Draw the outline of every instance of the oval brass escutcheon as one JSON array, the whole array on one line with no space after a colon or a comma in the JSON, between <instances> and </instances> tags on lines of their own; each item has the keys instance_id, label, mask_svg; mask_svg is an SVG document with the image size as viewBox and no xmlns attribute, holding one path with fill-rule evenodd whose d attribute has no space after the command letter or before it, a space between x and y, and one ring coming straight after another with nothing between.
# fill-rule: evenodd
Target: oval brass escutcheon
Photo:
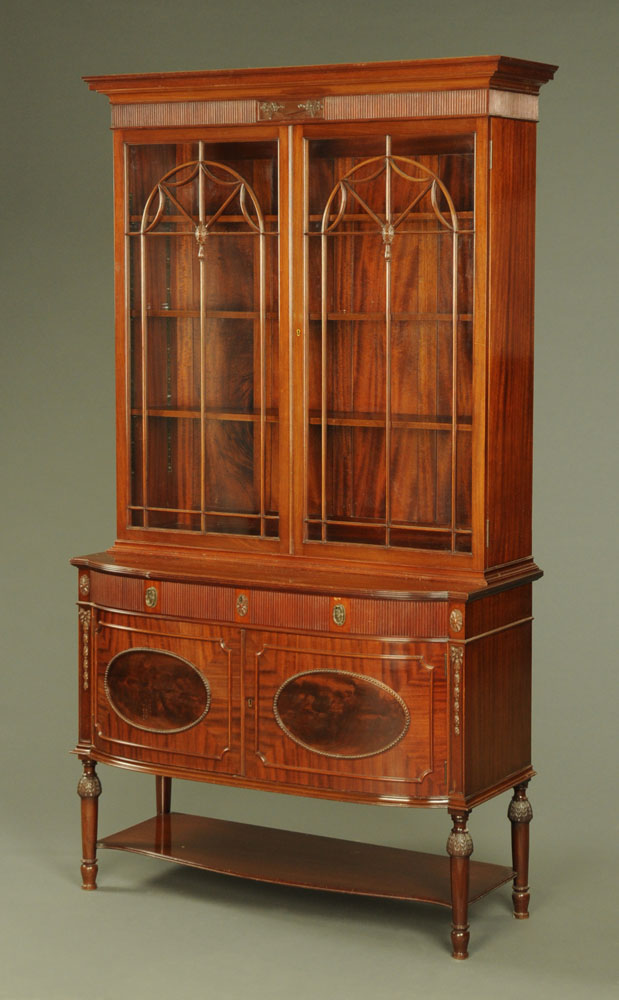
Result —
<instances>
[{"instance_id":1,"label":"oval brass escutcheon","mask_svg":"<svg viewBox=\"0 0 619 1000\"><path fill-rule=\"evenodd\" d=\"M404 737L410 726L410 712L399 694L377 679L367 676L336 669L321 669L295 674L282 684L274 697L273 710L278 725L291 740L307 749L324 756L349 759L372 756L388 750Z\"/></svg>"},{"instance_id":2,"label":"oval brass escutcheon","mask_svg":"<svg viewBox=\"0 0 619 1000\"><path fill-rule=\"evenodd\" d=\"M126 723L146 731L156 733L171 733L180 732L190 728L202 720L210 708L211 698L208 681L192 663L167 651L144 648L133 648L118 654L109 662L105 675L105 693L112 708Z\"/></svg>"},{"instance_id":3,"label":"oval brass escutcheon","mask_svg":"<svg viewBox=\"0 0 619 1000\"><path fill-rule=\"evenodd\" d=\"M243 594L239 594L236 601L236 610L238 615L242 617L246 615L248 611L249 607L249 603L247 595Z\"/></svg>"},{"instance_id":4,"label":"oval brass escutcheon","mask_svg":"<svg viewBox=\"0 0 619 1000\"><path fill-rule=\"evenodd\" d=\"M334 623L339 626L343 626L346 620L346 610L345 605L341 603L338 603L333 606L332 615Z\"/></svg>"},{"instance_id":5,"label":"oval brass escutcheon","mask_svg":"<svg viewBox=\"0 0 619 1000\"><path fill-rule=\"evenodd\" d=\"M150 608L154 608L156 606L158 598L158 594L157 589L153 586L149 586L146 590L144 596L145 605Z\"/></svg>"}]
</instances>

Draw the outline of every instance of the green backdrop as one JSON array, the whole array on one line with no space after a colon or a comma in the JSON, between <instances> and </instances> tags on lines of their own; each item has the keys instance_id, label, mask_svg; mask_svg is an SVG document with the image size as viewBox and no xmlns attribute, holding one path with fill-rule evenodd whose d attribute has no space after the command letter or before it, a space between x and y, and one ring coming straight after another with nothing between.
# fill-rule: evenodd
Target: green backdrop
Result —
<instances>
[{"instance_id":1,"label":"green backdrop","mask_svg":"<svg viewBox=\"0 0 619 1000\"><path fill-rule=\"evenodd\" d=\"M5 0L2 33L2 420L3 588L0 807L4 899L0 920L0 997L15 1000L188 996L198 989L223 997L355 997L462 996L610 997L615 964L611 887L616 868L616 514L617 472L616 175L617 5L611 1L435 0L228 1ZM66 752L74 745L77 659L74 555L101 550L114 540L114 466L111 140L107 99L88 92L81 75L492 54L498 53L561 65L554 81L542 89L538 155L534 554L547 576L535 586L534 763L539 773L532 785L532 919L522 926L509 920L509 900L496 895L472 911L471 961L463 967L448 958L448 915L440 910L334 898L242 884L109 852L101 861L99 894L79 893L78 763ZM178 783L175 806L218 816L439 851L449 827L447 815L346 805ZM151 814L152 779L102 767L101 830L106 833ZM509 856L505 796L474 811L470 825L478 858L501 862Z\"/></svg>"}]
</instances>

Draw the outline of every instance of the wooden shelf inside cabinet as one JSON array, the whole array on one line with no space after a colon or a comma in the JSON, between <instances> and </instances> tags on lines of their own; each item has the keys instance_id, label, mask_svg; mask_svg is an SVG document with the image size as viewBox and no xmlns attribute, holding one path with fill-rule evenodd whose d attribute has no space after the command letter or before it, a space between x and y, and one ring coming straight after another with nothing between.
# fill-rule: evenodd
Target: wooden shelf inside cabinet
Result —
<instances>
[{"instance_id":1,"label":"wooden shelf inside cabinet","mask_svg":"<svg viewBox=\"0 0 619 1000\"><path fill-rule=\"evenodd\" d=\"M131 416L141 416L145 413L147 417L171 419L184 419L201 420L201 410L191 409L176 409L164 407L158 408L153 407L144 411L138 408L131 409ZM262 418L261 412L248 412L229 409L213 409L209 408L204 410L204 420L212 421L259 422ZM276 423L278 419L277 414L273 412L264 414L264 420L268 423Z\"/></svg>"},{"instance_id":2,"label":"wooden shelf inside cabinet","mask_svg":"<svg viewBox=\"0 0 619 1000\"><path fill-rule=\"evenodd\" d=\"M539 91L556 67L500 56L464 59L87 78L90 87L111 98L114 151L117 401L117 537L110 551L72 560L78 569L79 739L83 888L96 889L99 763L155 775L157 816L100 841L100 845L259 881L438 904L452 909L452 956L468 957L468 903L511 880L514 916L527 917L531 758L532 583L542 575L532 558L531 512L535 141ZM446 855L437 856L171 813L172 782L175 778L363 804L445 809L452 820ZM512 867L473 862L468 821L473 808L511 789Z\"/></svg>"},{"instance_id":3,"label":"wooden shelf inside cabinet","mask_svg":"<svg viewBox=\"0 0 619 1000\"><path fill-rule=\"evenodd\" d=\"M443 322L452 322L454 318L453 313L435 313L389 312L389 317L392 322L416 322L420 323ZM385 312L341 312L337 313L328 312L325 317L329 321L351 322L366 321L376 323L385 320ZM467 314L458 314L456 318L458 322L472 322L473 314ZM311 321L320 321L322 317L318 314L312 313L309 317Z\"/></svg>"},{"instance_id":4,"label":"wooden shelf inside cabinet","mask_svg":"<svg viewBox=\"0 0 619 1000\"><path fill-rule=\"evenodd\" d=\"M199 309L182 309L162 308L156 309L148 307L143 313L136 309L130 311L130 318L135 319L141 319L142 317L158 319L199 319L202 315L206 320L231 319L260 320L260 313L255 311L239 310L206 310L202 313ZM270 321L278 318L275 313L266 313L264 318Z\"/></svg>"},{"instance_id":5,"label":"wooden shelf inside cabinet","mask_svg":"<svg viewBox=\"0 0 619 1000\"><path fill-rule=\"evenodd\" d=\"M427 430L441 430L450 431L452 427L452 421L445 417L418 416L399 414L393 414L389 421L390 425L395 428ZM329 426L385 428L387 422L384 414L356 413L334 413L328 412L326 416L326 422ZM455 427L459 431L472 431L471 418L460 417ZM323 421L321 414L310 410L309 419L309 425L320 425Z\"/></svg>"}]
</instances>

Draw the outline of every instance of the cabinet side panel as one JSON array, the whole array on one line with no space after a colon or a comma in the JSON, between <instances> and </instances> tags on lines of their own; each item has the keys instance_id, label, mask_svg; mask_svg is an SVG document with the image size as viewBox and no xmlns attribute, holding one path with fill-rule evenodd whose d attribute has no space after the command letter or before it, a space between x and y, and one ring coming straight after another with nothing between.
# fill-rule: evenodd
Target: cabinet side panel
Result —
<instances>
[{"instance_id":1,"label":"cabinet side panel","mask_svg":"<svg viewBox=\"0 0 619 1000\"><path fill-rule=\"evenodd\" d=\"M501 565L531 555L532 441L533 383L533 313L535 194L535 124L495 118L492 122L493 163L490 190L490 267L489 312L487 480L488 484L488 533L487 566Z\"/></svg>"},{"instance_id":2,"label":"cabinet side panel","mask_svg":"<svg viewBox=\"0 0 619 1000\"><path fill-rule=\"evenodd\" d=\"M467 645L465 656L465 794L471 795L497 784L511 775L528 767L531 761L531 623L527 622Z\"/></svg>"},{"instance_id":3,"label":"cabinet side panel","mask_svg":"<svg viewBox=\"0 0 619 1000\"><path fill-rule=\"evenodd\" d=\"M530 584L481 598L471 602L466 606L466 636L470 637L504 627L510 623L532 617L532 588Z\"/></svg>"}]
</instances>

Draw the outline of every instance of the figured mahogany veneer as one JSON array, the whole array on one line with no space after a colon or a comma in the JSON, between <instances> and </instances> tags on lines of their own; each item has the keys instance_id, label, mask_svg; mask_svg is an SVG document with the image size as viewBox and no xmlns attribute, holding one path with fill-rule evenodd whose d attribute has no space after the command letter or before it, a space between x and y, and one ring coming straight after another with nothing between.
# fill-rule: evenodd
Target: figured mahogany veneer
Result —
<instances>
[{"instance_id":1,"label":"figured mahogany veneer","mask_svg":"<svg viewBox=\"0 0 619 1000\"><path fill-rule=\"evenodd\" d=\"M83 888L96 889L98 762L155 775L157 817L101 841L99 846L147 854L199 868L282 884L438 903L452 908L452 954L468 957L468 903L513 878L514 916L528 917L529 781L531 777L531 583L541 576L531 551L535 134L539 91L556 67L499 56L466 59L87 78L88 85L111 99L114 136L117 418L117 540L108 552L78 557L79 737ZM452 822L444 858L170 813L172 777L360 803L446 809ZM468 826L472 808L509 789L513 869L470 861L474 844Z\"/></svg>"},{"instance_id":2,"label":"figured mahogany veneer","mask_svg":"<svg viewBox=\"0 0 619 1000\"><path fill-rule=\"evenodd\" d=\"M211 699L209 686L200 673L191 663L167 652L145 649L134 649L117 654L110 662L105 673L105 692L114 711L131 725L154 733L181 732L199 723L207 713Z\"/></svg>"}]
</instances>

